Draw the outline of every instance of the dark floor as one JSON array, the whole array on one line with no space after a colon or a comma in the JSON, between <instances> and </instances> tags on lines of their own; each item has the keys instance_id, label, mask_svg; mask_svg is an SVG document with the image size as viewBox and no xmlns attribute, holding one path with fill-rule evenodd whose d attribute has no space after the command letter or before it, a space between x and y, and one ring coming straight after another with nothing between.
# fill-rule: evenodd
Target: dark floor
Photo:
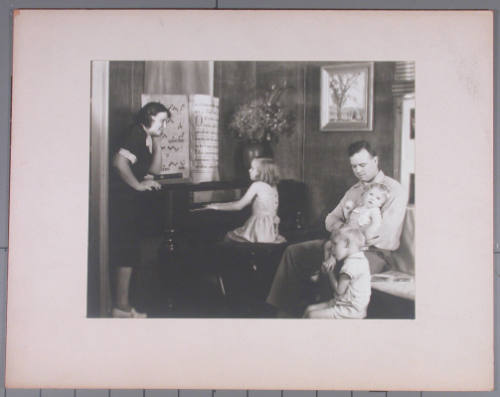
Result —
<instances>
[{"instance_id":1,"label":"dark floor","mask_svg":"<svg viewBox=\"0 0 500 397\"><path fill-rule=\"evenodd\" d=\"M262 261L257 265L252 263L256 261L251 252L240 250L237 255L231 251L225 253L226 261L218 259L221 253L199 247L195 250L186 251L173 254L164 252L159 254L160 259L157 264L140 268L135 271L131 288L131 302L138 310L148 313L148 317L235 318L265 318L274 317L274 309L264 302L281 253L281 249L273 255L267 255L266 261ZM226 259L229 258L238 258L238 263L232 263Z\"/></svg>"},{"instance_id":2,"label":"dark floor","mask_svg":"<svg viewBox=\"0 0 500 397\"><path fill-rule=\"evenodd\" d=\"M275 308L264 303L285 246L229 245L222 243L208 247L200 246L188 249L184 247L172 252L159 249L156 261L135 271L131 287L131 302L139 311L146 312L151 318L272 318L276 316ZM368 318L377 319L415 319L415 302L373 290L368 312Z\"/></svg>"}]
</instances>

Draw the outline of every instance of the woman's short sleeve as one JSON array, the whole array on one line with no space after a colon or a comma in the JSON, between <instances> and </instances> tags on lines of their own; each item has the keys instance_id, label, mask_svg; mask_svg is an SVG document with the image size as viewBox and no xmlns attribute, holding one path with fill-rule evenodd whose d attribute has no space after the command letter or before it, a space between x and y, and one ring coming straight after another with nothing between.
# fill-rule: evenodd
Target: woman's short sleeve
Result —
<instances>
[{"instance_id":1,"label":"woman's short sleeve","mask_svg":"<svg viewBox=\"0 0 500 397\"><path fill-rule=\"evenodd\" d=\"M141 139L141 135L138 133L137 128L133 128L127 133L122 142L119 149L118 153L125 157L133 164L137 163L136 162L142 146L144 146L144 139Z\"/></svg>"}]
</instances>

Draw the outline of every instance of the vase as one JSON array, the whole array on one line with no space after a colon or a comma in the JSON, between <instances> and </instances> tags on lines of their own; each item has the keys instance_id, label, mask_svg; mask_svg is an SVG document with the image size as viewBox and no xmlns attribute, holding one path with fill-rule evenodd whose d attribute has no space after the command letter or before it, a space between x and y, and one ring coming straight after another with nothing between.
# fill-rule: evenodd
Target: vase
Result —
<instances>
[{"instance_id":1,"label":"vase","mask_svg":"<svg viewBox=\"0 0 500 397\"><path fill-rule=\"evenodd\" d=\"M263 157L272 157L273 153L271 145L269 141L250 140L243 143L241 147L241 156L238 156L240 173L242 177L248 177L248 170L250 169L252 160L256 158Z\"/></svg>"}]
</instances>

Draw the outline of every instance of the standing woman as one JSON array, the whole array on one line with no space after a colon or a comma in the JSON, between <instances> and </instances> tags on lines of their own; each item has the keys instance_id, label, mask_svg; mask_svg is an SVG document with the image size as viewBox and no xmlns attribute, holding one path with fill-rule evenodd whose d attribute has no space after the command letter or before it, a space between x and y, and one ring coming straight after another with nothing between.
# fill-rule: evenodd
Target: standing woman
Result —
<instances>
[{"instance_id":1,"label":"standing woman","mask_svg":"<svg viewBox=\"0 0 500 397\"><path fill-rule=\"evenodd\" d=\"M144 233L141 220L143 215L149 208L144 203L145 191L157 190L162 187L159 183L145 176L152 174L159 174L161 170L161 158L160 137L167 122L171 116L169 111L162 103L150 102L140 109L137 115L136 124L124 135L118 150L115 154L112 161L114 172L111 185L110 198L110 256L112 265L115 270L115 298L112 316L119 318L146 318L146 314L137 312L129 303L129 288L133 268L141 265L140 243Z\"/></svg>"}]
</instances>

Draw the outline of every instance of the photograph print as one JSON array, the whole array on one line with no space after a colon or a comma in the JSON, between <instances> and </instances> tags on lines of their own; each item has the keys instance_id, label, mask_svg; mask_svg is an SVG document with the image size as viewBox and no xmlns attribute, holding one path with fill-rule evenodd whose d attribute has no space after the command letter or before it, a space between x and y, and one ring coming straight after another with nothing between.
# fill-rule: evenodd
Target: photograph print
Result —
<instances>
[{"instance_id":1,"label":"photograph print","mask_svg":"<svg viewBox=\"0 0 500 397\"><path fill-rule=\"evenodd\" d=\"M92 61L91 66L91 125L87 317L133 319L162 318L234 318L415 319L415 229L415 63L411 61L378 62L356 61L178 61Z\"/></svg>"}]
</instances>

